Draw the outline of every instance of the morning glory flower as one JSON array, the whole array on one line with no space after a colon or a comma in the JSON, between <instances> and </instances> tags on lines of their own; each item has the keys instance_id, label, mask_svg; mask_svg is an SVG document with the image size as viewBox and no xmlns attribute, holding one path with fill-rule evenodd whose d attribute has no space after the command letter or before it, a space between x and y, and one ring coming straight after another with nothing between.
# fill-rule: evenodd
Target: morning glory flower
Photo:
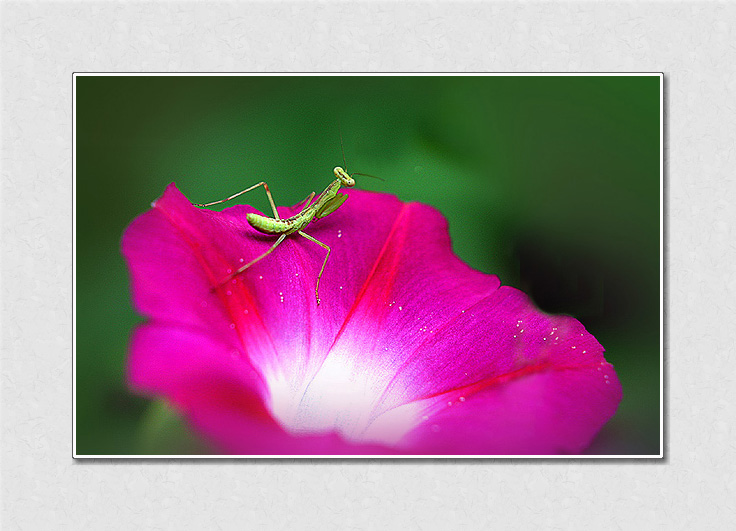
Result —
<instances>
[{"instance_id":1,"label":"morning glory flower","mask_svg":"<svg viewBox=\"0 0 736 531\"><path fill-rule=\"evenodd\" d=\"M246 215L257 210L241 205L216 212L195 207L172 183L150 209L132 222L123 235L122 250L130 270L134 307L148 319L133 332L127 373L131 387L141 394L166 399L219 453L247 455L367 455L390 454L441 455L487 455L580 453L615 412L622 395L620 383L597 340L573 317L545 315L519 290L501 285L497 277L472 270L452 253L446 219L430 205L403 202L390 195L349 189L349 198L339 210L307 227L304 231L332 248L320 285L321 305L316 305L314 287L326 251L302 237L288 237L272 254L222 285L222 280L273 245L274 237L258 233L247 223ZM279 207L282 219L297 213L297 208Z\"/></svg>"}]
</instances>

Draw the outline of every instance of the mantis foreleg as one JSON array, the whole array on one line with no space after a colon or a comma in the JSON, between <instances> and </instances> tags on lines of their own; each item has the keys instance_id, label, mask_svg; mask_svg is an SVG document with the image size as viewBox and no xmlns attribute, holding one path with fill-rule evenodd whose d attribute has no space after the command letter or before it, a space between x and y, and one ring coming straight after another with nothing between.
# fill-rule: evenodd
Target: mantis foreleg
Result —
<instances>
[{"instance_id":1,"label":"mantis foreleg","mask_svg":"<svg viewBox=\"0 0 736 531\"><path fill-rule=\"evenodd\" d=\"M309 196L299 203L293 208L295 208L303 210L305 208L309 206L311 202L315 195L315 192L312 192Z\"/></svg>"}]
</instances>

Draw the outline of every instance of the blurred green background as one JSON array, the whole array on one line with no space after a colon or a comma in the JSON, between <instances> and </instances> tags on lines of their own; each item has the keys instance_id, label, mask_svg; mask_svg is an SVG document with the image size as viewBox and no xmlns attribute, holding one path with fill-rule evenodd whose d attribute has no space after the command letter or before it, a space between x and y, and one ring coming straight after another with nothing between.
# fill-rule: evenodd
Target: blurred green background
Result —
<instances>
[{"instance_id":1,"label":"blurred green background","mask_svg":"<svg viewBox=\"0 0 736 531\"><path fill-rule=\"evenodd\" d=\"M165 405L129 394L123 377L130 331L141 319L131 307L127 271L118 246L123 229L173 182L193 203L217 200L266 179L278 204L291 205L330 182L334 165L341 165L340 128L349 170L381 175L385 182L362 177L358 187L392 193L403 200L430 203L447 216L455 252L469 264L529 293L544 311L574 315L601 341L623 384L624 397L616 417L599 433L588 454L659 454L660 402L659 163L659 77L527 76L376 77L370 76L165 77L77 76L76 81L77 254L76 433L78 454L196 453L208 450ZM243 199L266 213L270 210L264 193L254 193Z\"/></svg>"}]
</instances>

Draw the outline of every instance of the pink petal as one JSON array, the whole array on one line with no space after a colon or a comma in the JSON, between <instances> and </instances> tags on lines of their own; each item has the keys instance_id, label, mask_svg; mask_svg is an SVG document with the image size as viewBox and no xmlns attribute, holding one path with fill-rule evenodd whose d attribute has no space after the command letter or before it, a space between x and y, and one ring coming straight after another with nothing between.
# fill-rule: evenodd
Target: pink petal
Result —
<instances>
[{"instance_id":1,"label":"pink petal","mask_svg":"<svg viewBox=\"0 0 736 531\"><path fill-rule=\"evenodd\" d=\"M237 396L230 397L238 408L265 419L271 419L265 409L262 397L266 394L265 385L260 375L242 355L238 350L199 329L169 324L155 323L141 326L133 333L129 363L129 382L135 388L146 392L164 395L181 408L189 408L192 403L204 400L214 388L222 389L226 388L237 389Z\"/></svg>"},{"instance_id":2,"label":"pink petal","mask_svg":"<svg viewBox=\"0 0 736 531\"><path fill-rule=\"evenodd\" d=\"M458 447L468 454L494 455L579 453L587 447L595 434L614 413L621 398L621 388L610 364L604 363L597 366L566 368L552 365L544 369L534 367L458 389L398 408L391 413L407 407L424 413L423 422L399 441L396 446L412 453L431 454L457 453ZM604 367L602 372L597 371L597 367Z\"/></svg>"},{"instance_id":3,"label":"pink petal","mask_svg":"<svg viewBox=\"0 0 736 531\"><path fill-rule=\"evenodd\" d=\"M263 434L263 453L321 448L338 435L351 443L341 449L358 454L365 443L379 443L385 451L416 453L548 453L580 451L614 412L622 394L615 373L603 362L602 347L573 318L548 316L538 311L520 291L499 286L498 278L472 270L453 255L444 218L430 206L402 203L392 196L351 190L349 199L338 211L306 228L306 232L332 248L320 287L321 306L315 305L314 284L326 252L321 247L294 234L269 256L214 293L210 292L228 273L268 249L275 239L255 232L244 219L251 207L237 206L218 213L196 208L172 185L151 211L134 220L123 238L123 251L130 265L136 307L150 318L215 338L223 353L239 351L254 377L236 383L259 400L265 416L249 407L232 408L201 405L190 408L189 416L205 433L214 434L231 449L253 448L253 431ZM167 349L149 340L139 349L154 359ZM181 348L203 340L178 336L172 343ZM274 423L255 429L252 417L260 415ZM149 389L170 397L171 390L150 385ZM277 441L287 432L295 436L284 446ZM225 414L242 420L217 420ZM279 209L283 218L295 210ZM211 404L229 401L219 395Z\"/></svg>"},{"instance_id":4,"label":"pink petal","mask_svg":"<svg viewBox=\"0 0 736 531\"><path fill-rule=\"evenodd\" d=\"M236 351L227 351L230 347L200 330L161 324L150 324L139 327L132 338L129 368L129 381L133 388L148 393L166 396L208 439L214 446L229 454L376 454L391 453L390 449L374 445L350 445L334 433L313 437L293 437L274 421L262 399L263 383L248 361Z\"/></svg>"}]
</instances>

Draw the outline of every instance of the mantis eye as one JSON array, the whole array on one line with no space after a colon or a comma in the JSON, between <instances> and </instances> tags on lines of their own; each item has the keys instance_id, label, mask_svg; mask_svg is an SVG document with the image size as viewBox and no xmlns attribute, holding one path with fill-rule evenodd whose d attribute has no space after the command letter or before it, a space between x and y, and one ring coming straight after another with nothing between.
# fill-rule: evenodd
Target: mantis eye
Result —
<instances>
[{"instance_id":1,"label":"mantis eye","mask_svg":"<svg viewBox=\"0 0 736 531\"><path fill-rule=\"evenodd\" d=\"M341 181L343 185L350 187L355 186L355 181L351 176L347 174L343 168L339 167L335 167L333 171L336 177Z\"/></svg>"}]
</instances>

